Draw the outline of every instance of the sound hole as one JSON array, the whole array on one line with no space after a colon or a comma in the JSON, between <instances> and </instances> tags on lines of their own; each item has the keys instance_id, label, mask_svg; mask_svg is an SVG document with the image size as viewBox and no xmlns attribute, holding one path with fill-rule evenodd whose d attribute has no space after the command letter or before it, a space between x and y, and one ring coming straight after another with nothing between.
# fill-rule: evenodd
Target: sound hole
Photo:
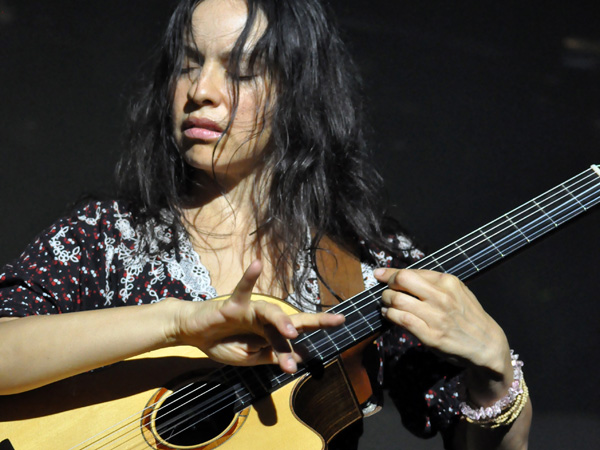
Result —
<instances>
[{"instance_id":1,"label":"sound hole","mask_svg":"<svg viewBox=\"0 0 600 450\"><path fill-rule=\"evenodd\" d=\"M181 446L190 446L210 441L226 430L233 420L235 415L232 402L224 387L216 383L195 383L168 396L162 405L158 408L155 423L156 431L162 440L170 444Z\"/></svg>"}]
</instances>

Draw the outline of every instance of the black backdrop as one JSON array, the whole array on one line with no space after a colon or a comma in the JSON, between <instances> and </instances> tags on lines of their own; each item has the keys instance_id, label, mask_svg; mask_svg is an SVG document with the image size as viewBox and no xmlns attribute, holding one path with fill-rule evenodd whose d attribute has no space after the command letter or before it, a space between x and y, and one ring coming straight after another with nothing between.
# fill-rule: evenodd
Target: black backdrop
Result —
<instances>
[{"instance_id":1,"label":"black backdrop","mask_svg":"<svg viewBox=\"0 0 600 450\"><path fill-rule=\"evenodd\" d=\"M594 2L462 2L458 6L441 0L372 2L356 0L340 0L332 3L363 75L375 159L386 179L393 212L430 252L442 246L600 161L600 35ZM67 205L83 193L110 192L113 166L119 154L126 100L164 24L173 1L65 1L0 0L0 108L1 194L0 263L12 259L37 233L65 212ZM591 448L600 441L599 395L596 385L600 336L597 284L600 212L598 208L469 283L486 308L504 328L513 347L521 354L535 407L532 449ZM367 422L361 448L440 448L439 440L418 443L401 433L395 410L388 408Z\"/></svg>"}]
</instances>

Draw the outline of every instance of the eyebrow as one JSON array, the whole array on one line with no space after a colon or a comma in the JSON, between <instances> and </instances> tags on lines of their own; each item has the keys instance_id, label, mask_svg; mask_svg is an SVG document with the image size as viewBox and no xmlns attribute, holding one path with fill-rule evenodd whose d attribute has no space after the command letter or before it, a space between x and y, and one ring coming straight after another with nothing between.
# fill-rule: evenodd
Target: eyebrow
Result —
<instances>
[{"instance_id":1,"label":"eyebrow","mask_svg":"<svg viewBox=\"0 0 600 450\"><path fill-rule=\"evenodd\" d=\"M198 59L202 56L198 49L189 44L185 44L184 49L184 53L186 57L194 59ZM228 50L218 54L219 59L223 61L229 61L233 52L232 50ZM247 60L251 55L251 51L246 50L241 52L241 61Z\"/></svg>"}]
</instances>

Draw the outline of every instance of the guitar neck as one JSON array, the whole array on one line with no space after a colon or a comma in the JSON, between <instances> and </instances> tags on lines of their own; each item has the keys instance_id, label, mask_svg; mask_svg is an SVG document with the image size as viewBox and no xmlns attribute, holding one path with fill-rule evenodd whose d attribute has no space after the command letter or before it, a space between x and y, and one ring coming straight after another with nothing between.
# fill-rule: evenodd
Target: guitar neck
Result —
<instances>
[{"instance_id":1,"label":"guitar neck","mask_svg":"<svg viewBox=\"0 0 600 450\"><path fill-rule=\"evenodd\" d=\"M414 269L426 269L452 274L464 280L486 268L587 210L600 202L600 169L594 165L585 171L426 257L408 267ZM319 366L337 357L346 350L382 330L384 323L380 311L380 299L386 284L381 283L333 307L330 312L345 314L346 322L340 327L303 334L291 342L295 348L304 353L307 364L300 367L297 373L292 375L284 373L274 366L263 366L243 368L225 367L222 373L222 379L234 380L236 395L240 409L250 403L254 398L261 397L307 372L313 366Z\"/></svg>"},{"instance_id":2,"label":"guitar neck","mask_svg":"<svg viewBox=\"0 0 600 450\"><path fill-rule=\"evenodd\" d=\"M600 202L600 169L595 165L585 171L553 188L537 197L415 263L410 268L434 270L454 275L464 280L521 248L587 210Z\"/></svg>"},{"instance_id":3,"label":"guitar neck","mask_svg":"<svg viewBox=\"0 0 600 450\"><path fill-rule=\"evenodd\" d=\"M408 268L433 270L454 275L460 279L464 280L486 268L587 210L600 202L600 170L596 164L590 168L476 230L413 264ZM321 359L326 360L333 357L379 331L384 325L379 311L381 295L386 286L379 284L334 307L332 312L345 314L346 323L338 329L317 331L304 339L308 348L316 348L311 354Z\"/></svg>"}]
</instances>

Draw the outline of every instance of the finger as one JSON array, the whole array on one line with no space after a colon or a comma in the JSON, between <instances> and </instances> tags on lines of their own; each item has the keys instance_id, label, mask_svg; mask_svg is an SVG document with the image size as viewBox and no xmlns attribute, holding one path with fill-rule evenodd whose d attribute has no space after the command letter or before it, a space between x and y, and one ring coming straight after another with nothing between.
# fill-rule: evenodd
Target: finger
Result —
<instances>
[{"instance_id":1,"label":"finger","mask_svg":"<svg viewBox=\"0 0 600 450\"><path fill-rule=\"evenodd\" d=\"M422 270L415 270L403 269L401 270L391 271L387 270L382 276L382 280L387 276L387 282L389 287L394 290L408 293L422 300L432 299L436 297L441 293L441 289L438 285L442 277L447 275L437 272Z\"/></svg>"},{"instance_id":2,"label":"finger","mask_svg":"<svg viewBox=\"0 0 600 450\"><path fill-rule=\"evenodd\" d=\"M399 270L397 269L382 268L378 268L373 271L373 274L377 280L384 283L388 283L389 279Z\"/></svg>"},{"instance_id":3,"label":"finger","mask_svg":"<svg viewBox=\"0 0 600 450\"><path fill-rule=\"evenodd\" d=\"M430 340L429 338L430 330L426 322L419 317L409 312L393 308L384 307L382 310L383 317L391 322L404 328L414 335L424 343L428 344Z\"/></svg>"},{"instance_id":4,"label":"finger","mask_svg":"<svg viewBox=\"0 0 600 450\"><path fill-rule=\"evenodd\" d=\"M253 365L258 364L275 364L279 366L284 373L295 373L298 368L299 357L297 355L289 353L276 353L271 347L263 349L259 352L253 355L252 362Z\"/></svg>"},{"instance_id":5,"label":"finger","mask_svg":"<svg viewBox=\"0 0 600 450\"><path fill-rule=\"evenodd\" d=\"M255 260L248 266L241 279L236 286L233 293L230 298L230 301L242 305L246 305L249 301L254 287L262 271L262 264L260 260Z\"/></svg>"},{"instance_id":6,"label":"finger","mask_svg":"<svg viewBox=\"0 0 600 450\"><path fill-rule=\"evenodd\" d=\"M293 373L297 371L297 363L300 359L298 355L294 355L292 347L289 341L280 334L277 329L271 326L267 326L265 329L265 333L269 342L271 343L272 348L276 362L284 372Z\"/></svg>"},{"instance_id":7,"label":"finger","mask_svg":"<svg viewBox=\"0 0 600 450\"><path fill-rule=\"evenodd\" d=\"M299 313L290 316L293 324L298 331L301 332L313 331L317 329L334 327L343 324L346 318L342 314L320 313L316 314L310 313Z\"/></svg>"},{"instance_id":8,"label":"finger","mask_svg":"<svg viewBox=\"0 0 600 450\"><path fill-rule=\"evenodd\" d=\"M256 329L256 332L267 335L265 333L269 325L273 326L279 333L287 339L291 339L298 336L298 332L293 323L290 316L283 311L278 305L263 301L256 301L251 303L257 318L258 319L257 324L263 328L260 330Z\"/></svg>"},{"instance_id":9,"label":"finger","mask_svg":"<svg viewBox=\"0 0 600 450\"><path fill-rule=\"evenodd\" d=\"M392 308L397 309L414 314L422 318L426 316L428 311L432 308L425 302L409 294L391 289L385 289L382 294L381 300L383 308Z\"/></svg>"},{"instance_id":10,"label":"finger","mask_svg":"<svg viewBox=\"0 0 600 450\"><path fill-rule=\"evenodd\" d=\"M246 335L235 336L229 339L226 339L222 342L234 342L239 345L241 349L248 353L256 353L261 351L265 348L270 348L271 346L267 339L261 336L254 334L248 334Z\"/></svg>"}]
</instances>

